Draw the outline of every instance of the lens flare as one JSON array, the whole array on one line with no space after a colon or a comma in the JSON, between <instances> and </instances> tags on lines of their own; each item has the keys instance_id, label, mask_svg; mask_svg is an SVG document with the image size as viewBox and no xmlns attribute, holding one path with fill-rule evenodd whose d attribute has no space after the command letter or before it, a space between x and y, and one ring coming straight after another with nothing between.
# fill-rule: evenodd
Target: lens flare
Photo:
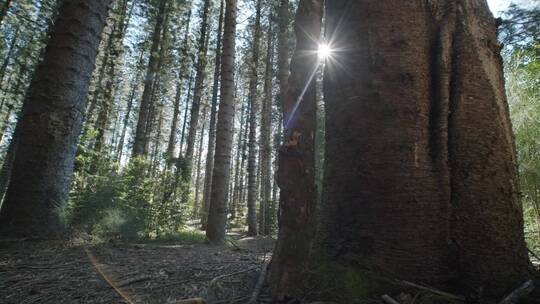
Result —
<instances>
[{"instance_id":1,"label":"lens flare","mask_svg":"<svg viewBox=\"0 0 540 304\"><path fill-rule=\"evenodd\" d=\"M320 59L326 59L332 55L332 50L328 44L322 43L324 44L320 44L317 52Z\"/></svg>"}]
</instances>

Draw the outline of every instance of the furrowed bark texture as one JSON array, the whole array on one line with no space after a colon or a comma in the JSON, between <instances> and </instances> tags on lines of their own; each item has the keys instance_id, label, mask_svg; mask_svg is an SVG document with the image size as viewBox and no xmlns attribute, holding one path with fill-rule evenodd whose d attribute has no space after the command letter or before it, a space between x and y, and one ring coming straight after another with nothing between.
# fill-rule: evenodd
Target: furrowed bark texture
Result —
<instances>
[{"instance_id":1,"label":"furrowed bark texture","mask_svg":"<svg viewBox=\"0 0 540 304\"><path fill-rule=\"evenodd\" d=\"M221 95L218 115L216 139L215 157L212 184L211 200L206 235L211 243L217 244L223 243L225 239L227 216L227 204L230 176L230 171L231 152L233 135L234 99L235 88L234 83L235 41L237 4L237 0L226 0L226 9L224 25L222 62L221 67Z\"/></svg>"},{"instance_id":2,"label":"furrowed bark texture","mask_svg":"<svg viewBox=\"0 0 540 304\"><path fill-rule=\"evenodd\" d=\"M428 283L437 287L488 296L499 296L518 286L527 275L529 267L523 233L522 211L519 203L515 154L502 73L502 63L497 44L495 23L484 0L436 1L408 1L386 0L374 2L336 0L327 2L327 33L335 50L325 69L326 135L326 168L320 230L316 248L322 258L318 266L327 263L346 267L349 274L364 280L365 269L384 276ZM360 286L340 292L345 301L365 295L375 289L366 282L364 291Z\"/></svg>"},{"instance_id":3,"label":"furrowed bark texture","mask_svg":"<svg viewBox=\"0 0 540 304\"><path fill-rule=\"evenodd\" d=\"M111 0L86 1L82 0L65 0L62 5L45 52L43 61L37 69L34 79L30 87L16 131L17 136L12 173L4 205L0 214L0 233L7 235L48 236L63 232L63 225L59 212L66 201L71 180L77 143L81 130L86 97L101 35Z\"/></svg>"},{"instance_id":4,"label":"furrowed bark texture","mask_svg":"<svg viewBox=\"0 0 540 304\"><path fill-rule=\"evenodd\" d=\"M299 5L296 17L295 29L297 42L296 49L291 62L291 75L288 82L288 89L286 97L283 103L284 122L286 143L279 149L279 168L277 174L277 183L281 191L280 200L279 233L271 264L269 276L269 282L272 294L279 299L295 294L300 288L308 265L309 251L314 232L314 216L316 200L315 177L315 160L314 145L316 125L316 93L314 76L319 66L317 52L320 33L323 6L321 0L301 0Z\"/></svg>"}]
</instances>

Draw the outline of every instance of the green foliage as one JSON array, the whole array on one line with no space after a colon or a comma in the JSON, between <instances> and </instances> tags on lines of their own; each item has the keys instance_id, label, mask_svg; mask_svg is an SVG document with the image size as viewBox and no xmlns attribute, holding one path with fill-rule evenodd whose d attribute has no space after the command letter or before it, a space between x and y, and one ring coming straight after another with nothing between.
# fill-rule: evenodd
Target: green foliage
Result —
<instances>
[{"instance_id":1,"label":"green foliage","mask_svg":"<svg viewBox=\"0 0 540 304\"><path fill-rule=\"evenodd\" d=\"M540 6L535 6L528 8L521 7L513 3L503 15L499 31L500 40L507 49L511 51L522 49L529 49L540 41Z\"/></svg>"},{"instance_id":2,"label":"green foliage","mask_svg":"<svg viewBox=\"0 0 540 304\"><path fill-rule=\"evenodd\" d=\"M540 44L537 44L525 49L517 49L506 59L506 68L507 90L511 116L513 124L519 163L520 183L523 201L525 220L525 232L530 248L540 250L540 122Z\"/></svg>"},{"instance_id":3,"label":"green foliage","mask_svg":"<svg viewBox=\"0 0 540 304\"><path fill-rule=\"evenodd\" d=\"M98 157L91 151L80 149L76 161L78 169L75 179L66 213L68 224L74 229L105 237L120 237L130 239L153 238L176 234L182 227L183 212L177 202L175 194L179 190L175 188L175 174L169 170L154 176L150 174L151 170L151 164L142 158L133 158L124 170L118 174L117 164Z\"/></svg>"}]
</instances>

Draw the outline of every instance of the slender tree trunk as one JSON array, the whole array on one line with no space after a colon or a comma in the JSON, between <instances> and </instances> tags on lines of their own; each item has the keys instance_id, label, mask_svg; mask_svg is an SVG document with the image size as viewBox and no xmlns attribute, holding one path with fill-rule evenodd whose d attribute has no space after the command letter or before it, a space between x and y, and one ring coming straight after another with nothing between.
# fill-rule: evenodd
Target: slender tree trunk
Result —
<instances>
[{"instance_id":1,"label":"slender tree trunk","mask_svg":"<svg viewBox=\"0 0 540 304\"><path fill-rule=\"evenodd\" d=\"M193 161L193 156L199 121L200 111L200 106L204 87L204 83L206 79L207 54L208 46L208 21L210 6L210 0L205 0L202 15L200 35L198 43L199 51L197 62L197 69L196 74L193 100L191 110L190 121L185 158L186 168L187 172L184 176L188 178L184 181L186 184L185 190L182 194L182 203L185 204L189 198L191 186L190 183Z\"/></svg>"},{"instance_id":2,"label":"slender tree trunk","mask_svg":"<svg viewBox=\"0 0 540 304\"><path fill-rule=\"evenodd\" d=\"M249 151L248 164L248 196L247 200L248 210L247 220L248 228L248 235L253 236L258 234L256 205L257 197L257 156L258 152L257 145L257 124L260 106L257 92L258 80L258 71L261 31L261 0L257 0L254 30L254 38L252 48L252 56L249 87L249 94L248 98L250 105L249 130L249 142L248 147Z\"/></svg>"},{"instance_id":3,"label":"slender tree trunk","mask_svg":"<svg viewBox=\"0 0 540 304\"><path fill-rule=\"evenodd\" d=\"M127 105L123 120L122 129L119 141L119 145L117 151L117 159L120 163L124 149L125 139L127 128L129 123L134 101L137 93L140 80L142 72L142 67L144 59L143 57L144 53L144 49L141 49L137 66L138 69L137 74L134 80L132 80L132 85L130 93L127 101Z\"/></svg>"},{"instance_id":4,"label":"slender tree trunk","mask_svg":"<svg viewBox=\"0 0 540 304\"><path fill-rule=\"evenodd\" d=\"M110 53L108 62L102 63L106 66L107 74L107 80L105 81L105 85L103 97L96 122L95 129L97 133L94 145L94 150L96 154L100 154L102 148L105 140L105 133L109 123L110 113L114 104L114 95L116 91L117 79L117 69L123 50L124 29L126 28L126 20L128 12L128 0L123 0L118 3L117 13L120 17L114 23L108 45L106 51ZM97 163L99 160L95 159Z\"/></svg>"},{"instance_id":5,"label":"slender tree trunk","mask_svg":"<svg viewBox=\"0 0 540 304\"><path fill-rule=\"evenodd\" d=\"M104 26L110 0L97 0L90 2L83 0L65 0L62 5L51 35L42 63L38 68L23 107L23 112L17 127L14 154L13 171L3 207L0 214L0 233L8 235L48 236L63 232L63 226L60 216L60 211L67 198L78 140L82 125L85 97L88 91L89 81L94 66L101 33Z\"/></svg>"},{"instance_id":6,"label":"slender tree trunk","mask_svg":"<svg viewBox=\"0 0 540 304\"><path fill-rule=\"evenodd\" d=\"M165 20L169 1L163 0L159 4L152 40L152 45L150 50L150 54L147 71L144 83L144 87L142 99L141 101L133 146L133 156L145 156L147 153L148 134L147 133L148 126L147 124L149 120L153 92L156 77L159 71L158 71L160 48L162 37L162 33L166 27Z\"/></svg>"},{"instance_id":7,"label":"slender tree trunk","mask_svg":"<svg viewBox=\"0 0 540 304\"><path fill-rule=\"evenodd\" d=\"M280 201L279 233L270 269L269 278L271 292L279 300L288 295L294 295L303 283L302 279L308 266L309 251L314 234L316 197L315 176L315 150L314 152L316 125L316 90L314 77L319 67L319 59L316 52L321 31L321 23L323 12L323 1L301 0L297 11L295 28L297 41L296 49L291 62L291 75L288 82L288 88L286 97L283 103L283 112L286 142L279 150L279 166L277 174L277 183L281 190Z\"/></svg>"},{"instance_id":8,"label":"slender tree trunk","mask_svg":"<svg viewBox=\"0 0 540 304\"><path fill-rule=\"evenodd\" d=\"M180 65L180 70L178 74L178 80L176 89L176 93L174 105L174 109L173 116L171 124L171 128L167 150L168 164L172 164L172 160L174 159L174 152L176 144L177 138L178 120L179 120L181 100L182 94L183 82L185 78L185 70L186 68L184 60ZM181 50L184 56L186 54L189 42L189 36L191 16L191 11L189 11L187 21L184 38L182 44Z\"/></svg>"},{"instance_id":9,"label":"slender tree trunk","mask_svg":"<svg viewBox=\"0 0 540 304\"><path fill-rule=\"evenodd\" d=\"M249 124L246 120L245 126L240 126L244 128L243 131L242 152L241 168L240 187L240 198L239 203L233 211L235 213L233 217L234 218L238 215L243 216L247 199L246 200L247 193L246 180L247 182L246 174L248 154L247 155L248 147L248 142ZM246 112L246 118L249 119L250 111L250 104L248 101Z\"/></svg>"},{"instance_id":10,"label":"slender tree trunk","mask_svg":"<svg viewBox=\"0 0 540 304\"><path fill-rule=\"evenodd\" d=\"M524 240L522 211L519 201L515 152L504 88L500 50L497 43L495 22L485 1L466 0L429 2L389 0L374 2L336 0L327 2L327 33L336 33L330 40L336 50L325 69L326 134L325 185L320 226L315 246L322 283L331 273L342 273L333 277L340 302L374 295L373 283L384 286L384 282L375 282L373 278L382 276L417 282L427 282L440 290L454 290L490 303L489 297L499 298L521 284L529 276L529 264ZM342 285L352 277L363 283L350 288Z\"/></svg>"},{"instance_id":11,"label":"slender tree trunk","mask_svg":"<svg viewBox=\"0 0 540 304\"><path fill-rule=\"evenodd\" d=\"M195 192L193 214L196 218L200 213L200 187L201 171L202 153L204 138L204 132L202 131L200 133L198 146L197 157L196 169L195 180ZM206 112L203 112L201 119L203 124L201 131L206 129Z\"/></svg>"},{"instance_id":12,"label":"slender tree trunk","mask_svg":"<svg viewBox=\"0 0 540 304\"><path fill-rule=\"evenodd\" d=\"M214 165L214 156L216 132L216 118L218 102L219 77L220 73L221 61L222 27L224 11L224 0L220 0L220 11L218 29L216 44L216 50L213 88L212 93L212 100L210 116L209 136L208 143L206 161L205 175L203 199L203 208L201 214L200 213L201 219L202 230L206 230L206 224L207 220L211 194L212 173Z\"/></svg>"},{"instance_id":13,"label":"slender tree trunk","mask_svg":"<svg viewBox=\"0 0 540 304\"><path fill-rule=\"evenodd\" d=\"M225 240L227 216L227 202L230 173L230 166L233 131L232 121L234 116L234 93L235 89L234 80L235 50L236 21L237 5L237 0L226 0L226 9L224 25L223 42L223 49L221 69L221 95L218 116L216 140L215 158L212 182L211 202L210 207L206 234L210 242L216 244L222 244Z\"/></svg>"},{"instance_id":14,"label":"slender tree trunk","mask_svg":"<svg viewBox=\"0 0 540 304\"><path fill-rule=\"evenodd\" d=\"M241 108L240 129L239 127L238 138L237 153L236 157L235 166L236 166L235 171L234 190L233 197L231 203L230 214L231 212L231 220L236 219L236 214L237 206L239 205L241 189L240 180L241 182L241 164L243 136L244 132L243 131L243 127L245 123L246 116L247 116L245 108L247 108L243 102Z\"/></svg>"},{"instance_id":15,"label":"slender tree trunk","mask_svg":"<svg viewBox=\"0 0 540 304\"><path fill-rule=\"evenodd\" d=\"M182 158L182 154L185 141L185 136L188 119L188 115L190 107L188 106L191 104L190 99L191 99L191 95L193 79L193 72L191 72L188 84L188 90L185 105L183 121L180 143L180 154L178 158L179 160Z\"/></svg>"},{"instance_id":16,"label":"slender tree trunk","mask_svg":"<svg viewBox=\"0 0 540 304\"><path fill-rule=\"evenodd\" d=\"M273 37L271 27L268 32L265 76L264 93L264 98L262 107L261 128L261 162L261 199L259 217L259 230L264 235L269 235L269 209L271 198L271 129L272 107L272 87L273 83L272 79L273 75L273 45L272 41ZM271 15L269 19L271 25Z\"/></svg>"}]
</instances>

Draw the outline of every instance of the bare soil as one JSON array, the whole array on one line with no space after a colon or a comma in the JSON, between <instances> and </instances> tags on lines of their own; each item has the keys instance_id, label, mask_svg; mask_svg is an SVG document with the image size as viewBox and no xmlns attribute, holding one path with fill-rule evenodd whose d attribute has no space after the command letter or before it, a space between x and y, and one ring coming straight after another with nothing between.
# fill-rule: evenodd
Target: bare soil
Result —
<instances>
[{"instance_id":1,"label":"bare soil","mask_svg":"<svg viewBox=\"0 0 540 304\"><path fill-rule=\"evenodd\" d=\"M274 240L266 238L247 238L237 237L235 245L217 247L204 244L176 245L137 244L118 242L109 242L90 245L86 242L29 240L0 240L0 303L26 304L35 303L178 303L181 299L202 298L209 303L247 303L253 291L264 263L269 260ZM269 297L263 293L259 298L259 303L269 303Z\"/></svg>"}]
</instances>

